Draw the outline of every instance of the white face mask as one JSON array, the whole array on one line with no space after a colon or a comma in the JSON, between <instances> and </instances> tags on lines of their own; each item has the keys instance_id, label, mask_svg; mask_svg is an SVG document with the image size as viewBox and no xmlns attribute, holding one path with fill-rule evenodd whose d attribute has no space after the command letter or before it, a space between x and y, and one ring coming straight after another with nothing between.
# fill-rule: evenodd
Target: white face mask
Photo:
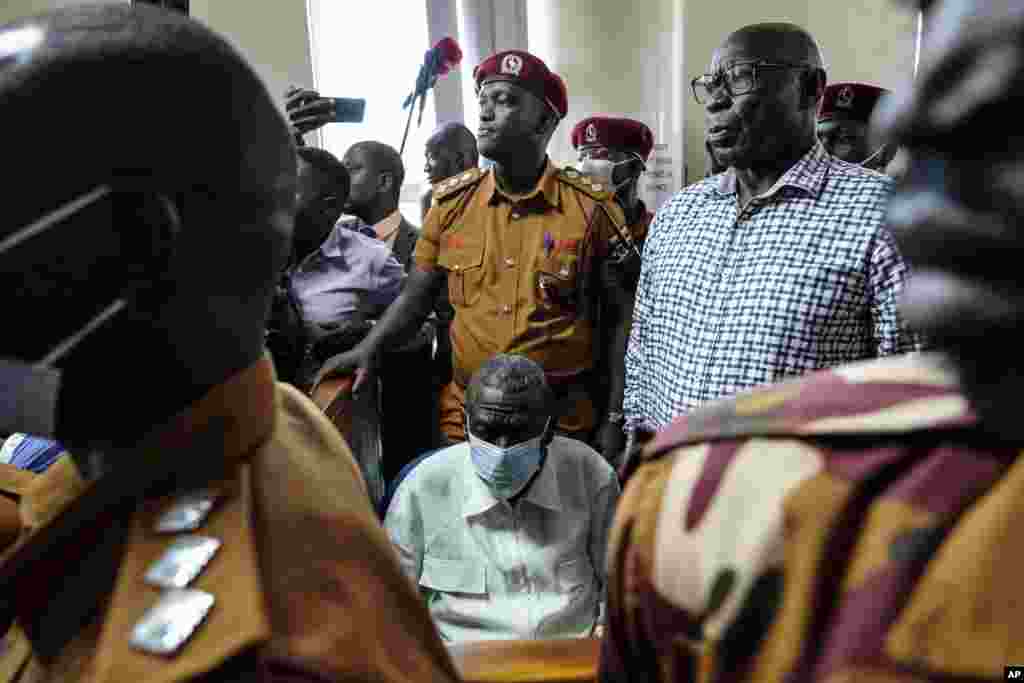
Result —
<instances>
[{"instance_id":1,"label":"white face mask","mask_svg":"<svg viewBox=\"0 0 1024 683\"><path fill-rule=\"evenodd\" d=\"M508 447L500 447L475 436L467 429L468 440L470 445L471 458L478 474L488 485L496 496L506 500L513 497L523 489L540 467L543 455L542 441L546 430L536 437Z\"/></svg>"},{"instance_id":2,"label":"white face mask","mask_svg":"<svg viewBox=\"0 0 1024 683\"><path fill-rule=\"evenodd\" d=\"M598 159L587 157L582 160L579 170L581 174L585 175L605 184L609 190L613 192L633 180L632 176L617 184L613 184L614 171L617 166L631 163L636 160L632 158L619 162L615 162L605 159Z\"/></svg>"}]
</instances>

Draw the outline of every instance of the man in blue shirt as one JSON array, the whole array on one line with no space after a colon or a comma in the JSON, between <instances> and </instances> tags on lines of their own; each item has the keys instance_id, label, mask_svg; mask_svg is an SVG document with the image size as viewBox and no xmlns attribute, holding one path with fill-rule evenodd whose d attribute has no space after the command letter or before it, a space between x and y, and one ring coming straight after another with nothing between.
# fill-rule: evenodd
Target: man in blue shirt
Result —
<instances>
[{"instance_id":1,"label":"man in blue shirt","mask_svg":"<svg viewBox=\"0 0 1024 683\"><path fill-rule=\"evenodd\" d=\"M358 342L357 327L366 327L366 318L377 316L397 295L404 280L404 272L387 247L374 237L336 225L349 195L349 174L339 160L322 149L298 148L298 167L297 210L293 244L287 267L282 271L272 313L267 344L273 354L279 375L283 381L303 386L303 375L317 371L314 344L321 343L320 353L329 355L337 350L322 347L349 330Z\"/></svg>"},{"instance_id":2,"label":"man in blue shirt","mask_svg":"<svg viewBox=\"0 0 1024 683\"><path fill-rule=\"evenodd\" d=\"M308 330L315 340L343 327L359 311L373 318L385 309L398 294L404 281L404 271L385 244L371 236L340 226L334 227L342 211L344 199L336 189L337 177L345 173L340 161L324 150L309 148L299 148L296 232L311 234L330 232L320 246L307 255L296 254L300 259L291 271L291 283Z\"/></svg>"}]
</instances>

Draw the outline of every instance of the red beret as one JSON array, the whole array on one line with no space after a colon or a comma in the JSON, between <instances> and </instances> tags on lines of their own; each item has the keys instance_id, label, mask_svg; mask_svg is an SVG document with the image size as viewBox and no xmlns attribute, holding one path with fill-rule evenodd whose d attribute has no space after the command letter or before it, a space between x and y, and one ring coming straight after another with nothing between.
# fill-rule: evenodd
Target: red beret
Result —
<instances>
[{"instance_id":1,"label":"red beret","mask_svg":"<svg viewBox=\"0 0 1024 683\"><path fill-rule=\"evenodd\" d=\"M542 60L524 51L511 50L494 54L483 61L474 70L473 74L478 92L485 83L496 80L504 80L512 82L530 92L543 101L563 119L567 113L568 105L565 82L556 74L552 72Z\"/></svg>"},{"instance_id":2,"label":"red beret","mask_svg":"<svg viewBox=\"0 0 1024 683\"><path fill-rule=\"evenodd\" d=\"M825 121L838 116L861 121L867 123L879 99L890 91L873 85L858 83L834 83L827 86L819 105L818 116L818 121Z\"/></svg>"},{"instance_id":3,"label":"red beret","mask_svg":"<svg viewBox=\"0 0 1024 683\"><path fill-rule=\"evenodd\" d=\"M581 120L572 131L571 139L574 150L584 146L598 145L605 147L636 151L645 162L654 146L654 139L651 130L641 122L626 118L602 116L594 116Z\"/></svg>"}]
</instances>

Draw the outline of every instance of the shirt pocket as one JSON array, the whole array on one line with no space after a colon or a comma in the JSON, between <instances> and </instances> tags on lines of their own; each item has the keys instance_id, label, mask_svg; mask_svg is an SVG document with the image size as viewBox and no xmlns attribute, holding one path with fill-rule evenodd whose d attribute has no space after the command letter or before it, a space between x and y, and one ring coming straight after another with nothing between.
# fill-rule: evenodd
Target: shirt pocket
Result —
<instances>
[{"instance_id":1,"label":"shirt pocket","mask_svg":"<svg viewBox=\"0 0 1024 683\"><path fill-rule=\"evenodd\" d=\"M566 559L557 564L555 573L556 591L562 594L572 596L585 592L587 586L594 581L594 570L587 556L579 556L574 558Z\"/></svg>"},{"instance_id":2,"label":"shirt pocket","mask_svg":"<svg viewBox=\"0 0 1024 683\"><path fill-rule=\"evenodd\" d=\"M483 279L483 265L485 246L482 237L468 235L464 229L442 235L442 248L437 264L448 271L448 286L450 305L457 307L473 305L477 301Z\"/></svg>"},{"instance_id":3,"label":"shirt pocket","mask_svg":"<svg viewBox=\"0 0 1024 683\"><path fill-rule=\"evenodd\" d=\"M420 587L443 593L461 595L467 597L486 597L486 567L481 563L470 560L453 560L436 558L425 554L419 583Z\"/></svg>"},{"instance_id":4,"label":"shirt pocket","mask_svg":"<svg viewBox=\"0 0 1024 683\"><path fill-rule=\"evenodd\" d=\"M560 239L552 253L541 255L535 262L534 284L540 317L547 319L553 315L575 314L578 305L580 268L579 255L580 247L578 238L570 241ZM569 246L564 245L569 241Z\"/></svg>"}]
</instances>

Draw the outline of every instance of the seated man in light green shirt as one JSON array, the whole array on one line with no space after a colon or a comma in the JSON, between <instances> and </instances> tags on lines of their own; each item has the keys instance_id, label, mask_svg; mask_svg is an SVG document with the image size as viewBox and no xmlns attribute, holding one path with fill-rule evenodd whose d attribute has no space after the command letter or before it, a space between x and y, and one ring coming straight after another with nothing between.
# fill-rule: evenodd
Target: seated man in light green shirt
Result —
<instances>
[{"instance_id":1,"label":"seated man in light green shirt","mask_svg":"<svg viewBox=\"0 0 1024 683\"><path fill-rule=\"evenodd\" d=\"M386 514L385 527L398 550L404 571L418 584L442 636L449 641L575 637L596 635L603 620L606 540L620 490L614 471L596 451L579 441L553 435L553 398L540 366L524 357L502 354L486 362L474 376L466 392L466 424L468 441L446 448L417 465L398 488Z\"/></svg>"}]
</instances>

